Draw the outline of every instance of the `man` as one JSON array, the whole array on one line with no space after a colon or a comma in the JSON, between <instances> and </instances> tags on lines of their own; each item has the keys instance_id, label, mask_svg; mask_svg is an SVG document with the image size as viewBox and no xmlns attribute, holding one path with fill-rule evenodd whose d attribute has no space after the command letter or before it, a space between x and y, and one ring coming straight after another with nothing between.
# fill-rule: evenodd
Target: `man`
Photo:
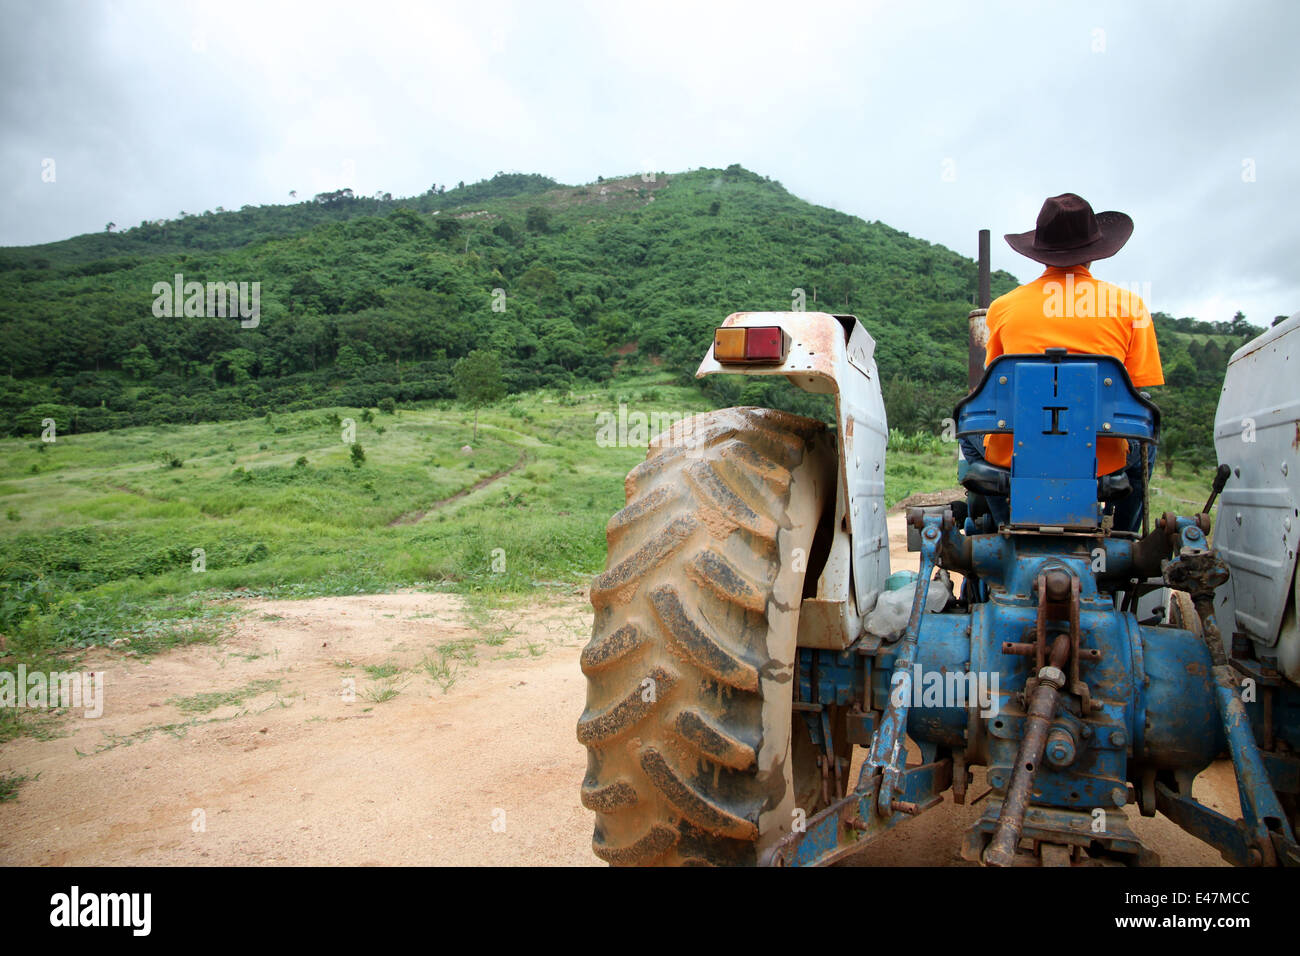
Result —
<instances>
[{"instance_id":1,"label":"man","mask_svg":"<svg viewBox=\"0 0 1300 956\"><path fill-rule=\"evenodd\" d=\"M1134 224L1127 214L1112 211L1094 214L1092 207L1077 194L1067 193L1045 200L1033 230L1004 237L1014 250L1048 267L1040 277L994 300L986 316L989 331L986 365L1002 354L1037 353L1060 346L1072 353L1110 354L1123 362L1135 388L1164 384L1153 322L1144 302L1130 291L1093 278L1089 270L1092 262L1115 255L1130 238ZM1099 438L1097 449L1097 476L1127 469L1133 491L1116 505L1113 526L1118 530L1136 530L1140 526L1143 486L1155 461L1153 449L1145 470L1141 466L1137 444L1116 438ZM986 435L982 456L992 464L1010 468L1014 440L1012 434ZM990 510L999 524L1008 520L1006 499L989 499ZM971 441L963 443L968 457L980 451Z\"/></svg>"}]
</instances>

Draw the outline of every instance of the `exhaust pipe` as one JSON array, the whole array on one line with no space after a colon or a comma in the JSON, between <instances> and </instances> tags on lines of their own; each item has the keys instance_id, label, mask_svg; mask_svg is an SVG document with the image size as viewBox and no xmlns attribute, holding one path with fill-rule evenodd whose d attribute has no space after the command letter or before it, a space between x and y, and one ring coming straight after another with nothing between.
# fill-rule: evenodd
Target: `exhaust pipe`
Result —
<instances>
[{"instance_id":1,"label":"exhaust pipe","mask_svg":"<svg viewBox=\"0 0 1300 956\"><path fill-rule=\"evenodd\" d=\"M991 303L990 236L990 229L981 229L978 234L978 263L977 308L971 311L969 317L968 390L973 390L982 377L986 358L986 347L989 335L986 320L987 309Z\"/></svg>"}]
</instances>

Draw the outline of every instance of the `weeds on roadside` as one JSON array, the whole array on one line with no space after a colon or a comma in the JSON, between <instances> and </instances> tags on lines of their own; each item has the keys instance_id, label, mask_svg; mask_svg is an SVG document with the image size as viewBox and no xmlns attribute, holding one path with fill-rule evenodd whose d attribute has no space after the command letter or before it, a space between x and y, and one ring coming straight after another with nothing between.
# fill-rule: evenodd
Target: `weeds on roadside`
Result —
<instances>
[{"instance_id":1,"label":"weeds on roadside","mask_svg":"<svg viewBox=\"0 0 1300 956\"><path fill-rule=\"evenodd\" d=\"M362 691L363 698L374 703L383 703L393 699L398 696L405 685L395 685L392 680L385 680L379 684L369 687Z\"/></svg>"},{"instance_id":2,"label":"weeds on roadside","mask_svg":"<svg viewBox=\"0 0 1300 956\"><path fill-rule=\"evenodd\" d=\"M223 706L242 706L246 700L277 689L281 680L259 680L251 682L243 687L220 692L202 693L187 697L173 697L166 702L173 705L182 712L204 714Z\"/></svg>"},{"instance_id":3,"label":"weeds on roadside","mask_svg":"<svg viewBox=\"0 0 1300 956\"><path fill-rule=\"evenodd\" d=\"M39 779L40 773L33 777L23 774L0 773L0 802L5 802L15 800L22 785L32 780Z\"/></svg>"},{"instance_id":4,"label":"weeds on roadside","mask_svg":"<svg viewBox=\"0 0 1300 956\"><path fill-rule=\"evenodd\" d=\"M400 673L401 668L396 664L390 661L387 661L381 664L364 666L363 670L371 679L379 681L391 679Z\"/></svg>"},{"instance_id":5,"label":"weeds on roadside","mask_svg":"<svg viewBox=\"0 0 1300 956\"><path fill-rule=\"evenodd\" d=\"M421 666L432 680L440 686L445 694L455 683L458 677L445 657L440 655L436 660L431 657L427 657L422 661Z\"/></svg>"}]
</instances>

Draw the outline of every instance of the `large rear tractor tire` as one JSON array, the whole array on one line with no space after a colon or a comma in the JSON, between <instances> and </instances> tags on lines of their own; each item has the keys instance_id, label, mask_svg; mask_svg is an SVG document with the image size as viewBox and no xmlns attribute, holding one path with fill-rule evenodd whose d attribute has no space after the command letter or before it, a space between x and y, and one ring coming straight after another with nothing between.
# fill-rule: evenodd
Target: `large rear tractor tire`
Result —
<instances>
[{"instance_id":1,"label":"large rear tractor tire","mask_svg":"<svg viewBox=\"0 0 1300 956\"><path fill-rule=\"evenodd\" d=\"M593 636L580 657L589 693L576 733L589 752L581 802L596 813L593 850L605 862L628 865L752 865L799 820L795 759L791 759L792 711L799 607L814 534L823 510L834 505L836 457L833 439L821 422L768 409L738 408L711 412L682 422L657 441L625 481L627 505L607 524L607 569L593 580L590 599L595 609ZM815 808L799 807L809 817Z\"/></svg>"}]
</instances>

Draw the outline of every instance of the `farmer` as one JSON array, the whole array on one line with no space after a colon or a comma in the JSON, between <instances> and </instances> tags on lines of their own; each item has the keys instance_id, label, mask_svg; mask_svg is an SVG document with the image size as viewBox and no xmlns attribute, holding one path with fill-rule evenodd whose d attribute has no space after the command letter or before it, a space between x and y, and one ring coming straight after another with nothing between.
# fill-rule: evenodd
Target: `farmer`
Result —
<instances>
[{"instance_id":1,"label":"farmer","mask_svg":"<svg viewBox=\"0 0 1300 956\"><path fill-rule=\"evenodd\" d=\"M988 339L986 365L1002 354L1037 353L1060 346L1072 353L1108 354L1122 360L1136 389L1165 383L1153 323L1144 301L1131 291L1094 278L1088 269L1094 261L1112 256L1124 246L1133 231L1133 220L1124 213L1111 211L1095 214L1087 201L1071 192L1046 199L1039 213L1035 230L1004 236L1014 250L1048 267L1040 277L994 300L987 312ZM1150 451L1146 470L1141 467L1139 444L1116 438L1099 438L1097 449L1097 476L1124 470L1133 490L1114 505L1113 528L1133 532L1140 527L1144 484L1154 464L1154 446ZM968 438L962 441L967 460L984 459L1005 469L1011 466L1012 434L985 435L983 449ZM989 509L998 525L1010 520L1007 498L988 496Z\"/></svg>"}]
</instances>

